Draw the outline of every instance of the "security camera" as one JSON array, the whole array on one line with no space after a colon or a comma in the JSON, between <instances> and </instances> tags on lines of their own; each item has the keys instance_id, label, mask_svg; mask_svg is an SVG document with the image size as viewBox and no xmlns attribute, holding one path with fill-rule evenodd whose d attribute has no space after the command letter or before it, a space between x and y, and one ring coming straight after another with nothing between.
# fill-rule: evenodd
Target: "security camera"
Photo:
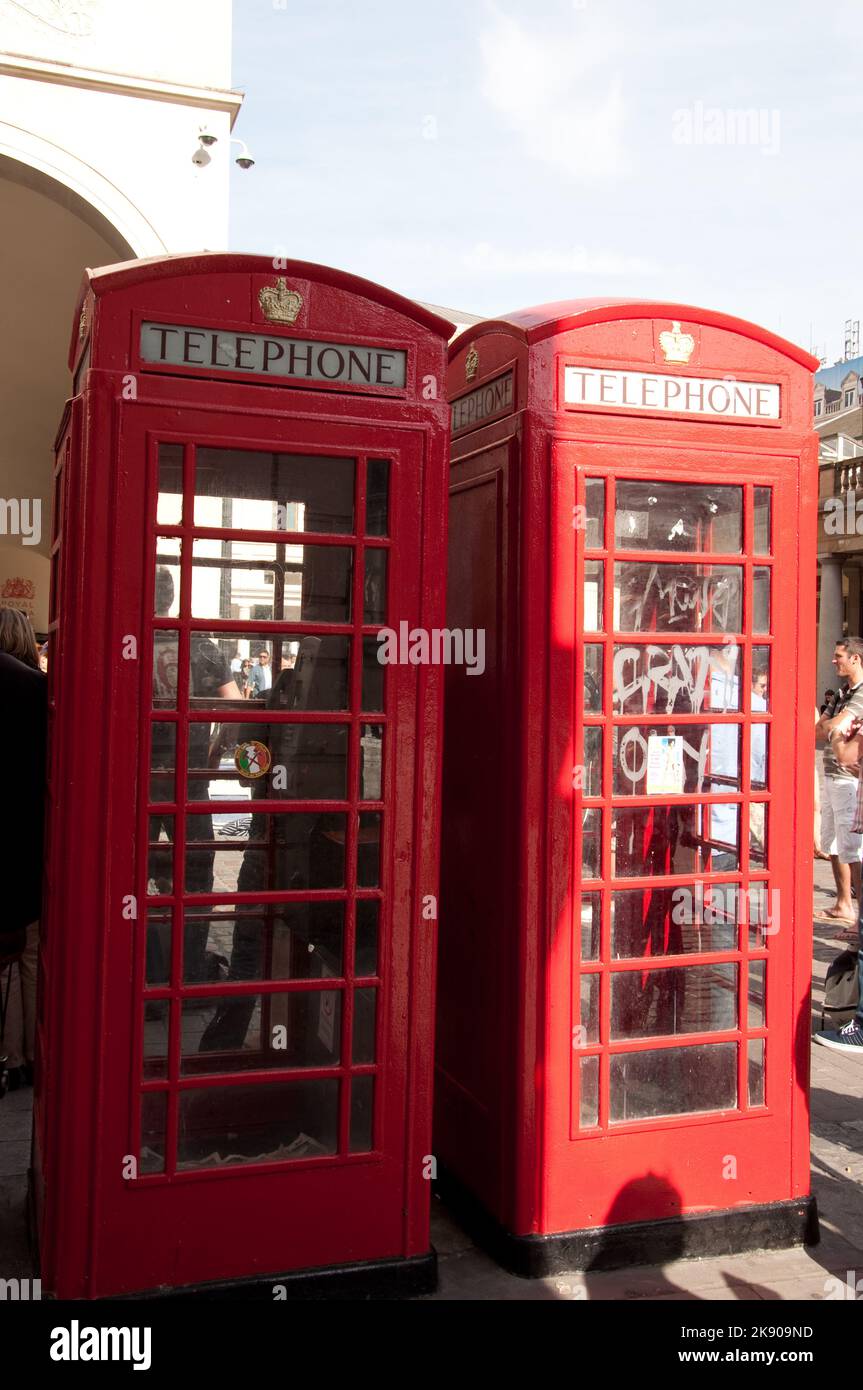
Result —
<instances>
[{"instance_id":1,"label":"security camera","mask_svg":"<svg viewBox=\"0 0 863 1390\"><path fill-rule=\"evenodd\" d=\"M255 160L248 155L241 155L236 158L235 163L242 169L248 169L254 166Z\"/></svg>"},{"instance_id":2,"label":"security camera","mask_svg":"<svg viewBox=\"0 0 863 1390\"><path fill-rule=\"evenodd\" d=\"M211 146L216 143L218 137L207 130L206 128L201 128L199 135L200 143L206 146Z\"/></svg>"},{"instance_id":3,"label":"security camera","mask_svg":"<svg viewBox=\"0 0 863 1390\"><path fill-rule=\"evenodd\" d=\"M211 161L211 157L207 151L203 146L199 146L192 157L192 163L198 167L206 167Z\"/></svg>"}]
</instances>

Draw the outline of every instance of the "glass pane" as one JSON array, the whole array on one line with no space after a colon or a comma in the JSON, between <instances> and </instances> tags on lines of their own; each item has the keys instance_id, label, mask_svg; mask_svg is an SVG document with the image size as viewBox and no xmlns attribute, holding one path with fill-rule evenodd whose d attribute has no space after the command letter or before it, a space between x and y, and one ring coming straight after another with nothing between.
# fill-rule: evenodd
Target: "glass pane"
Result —
<instances>
[{"instance_id":1,"label":"glass pane","mask_svg":"<svg viewBox=\"0 0 863 1390\"><path fill-rule=\"evenodd\" d=\"M765 1026L765 986L766 964L764 960L750 962L749 967L748 990L748 1027L753 1028L761 1028Z\"/></svg>"},{"instance_id":2,"label":"glass pane","mask_svg":"<svg viewBox=\"0 0 863 1390\"><path fill-rule=\"evenodd\" d=\"M167 1109L167 1093L163 1091L143 1092L141 1099L141 1127L139 1169L140 1174L162 1173L165 1168Z\"/></svg>"},{"instance_id":3,"label":"glass pane","mask_svg":"<svg viewBox=\"0 0 863 1390\"><path fill-rule=\"evenodd\" d=\"M771 570L766 567L754 567L753 572L753 602L752 629L753 633L769 633L771 629Z\"/></svg>"},{"instance_id":4,"label":"glass pane","mask_svg":"<svg viewBox=\"0 0 863 1390\"><path fill-rule=\"evenodd\" d=\"M181 1091L179 1098L178 1141L178 1168L183 1169L218 1167L229 1164L287 1161L337 1153L338 1144L338 1081L334 1079L294 1080L276 1085L233 1086Z\"/></svg>"},{"instance_id":5,"label":"glass pane","mask_svg":"<svg viewBox=\"0 0 863 1390\"><path fill-rule=\"evenodd\" d=\"M751 707L754 712L764 712L770 710L770 669L771 647L763 646L752 646L752 680Z\"/></svg>"},{"instance_id":6,"label":"glass pane","mask_svg":"<svg viewBox=\"0 0 863 1390\"><path fill-rule=\"evenodd\" d=\"M768 762L769 726L765 724L752 724L750 732L750 780L753 790L766 790L768 783Z\"/></svg>"},{"instance_id":7,"label":"glass pane","mask_svg":"<svg viewBox=\"0 0 863 1390\"><path fill-rule=\"evenodd\" d=\"M585 560L584 565L583 610L583 628L586 633L603 630L604 578L604 562L597 560Z\"/></svg>"},{"instance_id":8,"label":"glass pane","mask_svg":"<svg viewBox=\"0 0 863 1390\"><path fill-rule=\"evenodd\" d=\"M225 995L183 1001L182 1007L181 1072L185 1075L205 1072L268 1069L291 1067L320 1067L338 1065L340 1058L341 991L333 990L272 994Z\"/></svg>"},{"instance_id":9,"label":"glass pane","mask_svg":"<svg viewBox=\"0 0 863 1390\"><path fill-rule=\"evenodd\" d=\"M626 632L672 631L685 633L700 632L740 632L742 624L742 568L735 566L718 566L678 563L657 563L632 561L615 563L615 609L620 611L615 623L618 630Z\"/></svg>"},{"instance_id":10,"label":"glass pane","mask_svg":"<svg viewBox=\"0 0 863 1390\"><path fill-rule=\"evenodd\" d=\"M749 935L750 947L754 949L762 949L766 946L768 936L776 933L780 924L778 901L778 890L770 890L767 884L762 882L750 883L748 891L748 913L750 926Z\"/></svg>"},{"instance_id":11,"label":"glass pane","mask_svg":"<svg viewBox=\"0 0 863 1390\"><path fill-rule=\"evenodd\" d=\"M601 837L602 811L598 809L585 809L582 813L582 878L599 878L601 869Z\"/></svg>"},{"instance_id":12,"label":"glass pane","mask_svg":"<svg viewBox=\"0 0 863 1390\"><path fill-rule=\"evenodd\" d=\"M371 1151L373 1147L373 1118L374 1076L354 1076L351 1085L351 1106L349 1152L354 1153Z\"/></svg>"},{"instance_id":13,"label":"glass pane","mask_svg":"<svg viewBox=\"0 0 863 1390\"><path fill-rule=\"evenodd\" d=\"M360 775L360 801L381 801L384 733L384 727L380 725L365 724L361 726Z\"/></svg>"},{"instance_id":14,"label":"glass pane","mask_svg":"<svg viewBox=\"0 0 863 1390\"><path fill-rule=\"evenodd\" d=\"M768 806L764 803L751 803L749 809L749 828L750 862L751 866L756 869L763 869L767 867L769 842L768 835Z\"/></svg>"},{"instance_id":15,"label":"glass pane","mask_svg":"<svg viewBox=\"0 0 863 1390\"><path fill-rule=\"evenodd\" d=\"M584 712L601 712L603 699L603 666L604 648L598 644L587 644L584 648Z\"/></svg>"},{"instance_id":16,"label":"glass pane","mask_svg":"<svg viewBox=\"0 0 863 1390\"><path fill-rule=\"evenodd\" d=\"M218 816L187 816L186 891L190 893L225 893L294 890L345 887L345 815L340 813L282 813L253 813L244 824L235 815L222 825Z\"/></svg>"},{"instance_id":17,"label":"glass pane","mask_svg":"<svg viewBox=\"0 0 863 1390\"><path fill-rule=\"evenodd\" d=\"M344 902L315 902L218 904L186 913L184 927L183 982L195 984L243 980L313 979L341 976L343 969Z\"/></svg>"},{"instance_id":18,"label":"glass pane","mask_svg":"<svg viewBox=\"0 0 863 1390\"><path fill-rule=\"evenodd\" d=\"M354 492L355 460L351 458L297 455L216 448L198 447L196 463L194 522L196 526L228 529L348 534L354 530Z\"/></svg>"},{"instance_id":19,"label":"glass pane","mask_svg":"<svg viewBox=\"0 0 863 1390\"><path fill-rule=\"evenodd\" d=\"M695 884L673 887L657 887L619 891L612 894L612 957L616 959L652 957L736 949L740 884Z\"/></svg>"},{"instance_id":20,"label":"glass pane","mask_svg":"<svg viewBox=\"0 0 863 1390\"><path fill-rule=\"evenodd\" d=\"M727 963L702 966L672 967L660 970L615 972L611 976L611 1036L613 1040L731 1030L737 1025L737 964Z\"/></svg>"},{"instance_id":21,"label":"glass pane","mask_svg":"<svg viewBox=\"0 0 863 1390\"><path fill-rule=\"evenodd\" d=\"M154 709L177 709L178 648L179 634L175 631L166 631L156 630L153 634L153 678L152 701Z\"/></svg>"},{"instance_id":22,"label":"glass pane","mask_svg":"<svg viewBox=\"0 0 863 1390\"><path fill-rule=\"evenodd\" d=\"M212 724L198 720L189 723L188 774L188 796L190 800L345 800L347 793L347 765L348 729L345 725L307 722L299 723L272 722L229 724Z\"/></svg>"},{"instance_id":23,"label":"glass pane","mask_svg":"<svg viewBox=\"0 0 863 1390\"><path fill-rule=\"evenodd\" d=\"M586 514L586 531L585 544L587 549L604 549L605 493L605 482L601 479L587 479L585 484Z\"/></svg>"},{"instance_id":24,"label":"glass pane","mask_svg":"<svg viewBox=\"0 0 863 1390\"><path fill-rule=\"evenodd\" d=\"M155 722L151 725L150 786L150 801L155 802L172 802L175 798L176 741L177 723Z\"/></svg>"},{"instance_id":25,"label":"glass pane","mask_svg":"<svg viewBox=\"0 0 863 1390\"><path fill-rule=\"evenodd\" d=\"M584 796L602 796L602 757L603 731L601 726L586 726L584 730L584 751L585 761L582 782Z\"/></svg>"},{"instance_id":26,"label":"glass pane","mask_svg":"<svg viewBox=\"0 0 863 1390\"><path fill-rule=\"evenodd\" d=\"M345 710L348 706L349 637L343 636L310 636L299 634L259 634L248 631L242 633L198 632L192 634L190 649L190 705L192 709L210 708L226 699L250 701L249 709L320 711Z\"/></svg>"},{"instance_id":27,"label":"glass pane","mask_svg":"<svg viewBox=\"0 0 863 1390\"><path fill-rule=\"evenodd\" d=\"M748 1105L753 1106L763 1106L765 1102L764 1069L764 1039L752 1039L747 1043L748 1065Z\"/></svg>"},{"instance_id":28,"label":"glass pane","mask_svg":"<svg viewBox=\"0 0 863 1390\"><path fill-rule=\"evenodd\" d=\"M735 712L741 708L738 676L740 649L731 641L724 646L661 644L616 645L614 649L613 694L615 712L622 714L695 714L708 711Z\"/></svg>"},{"instance_id":29,"label":"glass pane","mask_svg":"<svg viewBox=\"0 0 863 1390\"><path fill-rule=\"evenodd\" d=\"M183 446L179 444L160 443L158 451L158 482L157 523L165 525L179 525L182 521L183 467Z\"/></svg>"},{"instance_id":30,"label":"glass pane","mask_svg":"<svg viewBox=\"0 0 863 1390\"><path fill-rule=\"evenodd\" d=\"M359 988L354 990L354 1010L352 1060L354 1065L375 1062L375 1042L377 990L373 988Z\"/></svg>"},{"instance_id":31,"label":"glass pane","mask_svg":"<svg viewBox=\"0 0 863 1390\"><path fill-rule=\"evenodd\" d=\"M615 1123L662 1116L737 1108L737 1044L721 1043L620 1054L610 1058L611 1123Z\"/></svg>"},{"instance_id":32,"label":"glass pane","mask_svg":"<svg viewBox=\"0 0 863 1390\"><path fill-rule=\"evenodd\" d=\"M381 648L377 638L363 638L363 661L361 707L364 712L382 712L384 708L384 665L378 661L378 654Z\"/></svg>"},{"instance_id":33,"label":"glass pane","mask_svg":"<svg viewBox=\"0 0 863 1390\"><path fill-rule=\"evenodd\" d=\"M612 814L612 874L617 877L648 876L697 872L727 872L739 867L738 844L739 806L732 804L711 803L704 806L658 805L647 808L616 808Z\"/></svg>"},{"instance_id":34,"label":"glass pane","mask_svg":"<svg viewBox=\"0 0 863 1390\"><path fill-rule=\"evenodd\" d=\"M359 819L359 828L357 858L357 870L356 881L358 887L380 887L380 858L381 812L361 812Z\"/></svg>"},{"instance_id":35,"label":"glass pane","mask_svg":"<svg viewBox=\"0 0 863 1390\"><path fill-rule=\"evenodd\" d=\"M181 539L174 537L158 537L156 543L157 550L154 583L154 598L153 611L155 616L170 617L178 617L180 613L181 579Z\"/></svg>"},{"instance_id":36,"label":"glass pane","mask_svg":"<svg viewBox=\"0 0 863 1390\"><path fill-rule=\"evenodd\" d=\"M659 725L615 728L613 738L614 794L619 796L740 791L740 730L737 724ZM674 738L675 744L658 742Z\"/></svg>"},{"instance_id":37,"label":"glass pane","mask_svg":"<svg viewBox=\"0 0 863 1390\"><path fill-rule=\"evenodd\" d=\"M364 611L363 622L367 624L384 623L386 618L387 551L379 548L365 548Z\"/></svg>"},{"instance_id":38,"label":"glass pane","mask_svg":"<svg viewBox=\"0 0 863 1390\"><path fill-rule=\"evenodd\" d=\"M386 459L369 459L367 466L366 512L366 534L373 536L388 536L388 495L390 462Z\"/></svg>"},{"instance_id":39,"label":"glass pane","mask_svg":"<svg viewBox=\"0 0 863 1390\"><path fill-rule=\"evenodd\" d=\"M356 904L356 926L355 973L357 977L377 975L378 970L378 937L380 902L376 899L357 899Z\"/></svg>"},{"instance_id":40,"label":"glass pane","mask_svg":"<svg viewBox=\"0 0 863 1390\"><path fill-rule=\"evenodd\" d=\"M170 1005L169 1000L146 1000L143 1005L144 1013L143 1036L143 1076L145 1080L163 1079L167 1077L168 1065L169 1023Z\"/></svg>"},{"instance_id":41,"label":"glass pane","mask_svg":"<svg viewBox=\"0 0 863 1390\"><path fill-rule=\"evenodd\" d=\"M167 986L170 982L171 974L171 957L172 919L170 910L162 911L149 910L147 915L146 958L145 978L147 987Z\"/></svg>"},{"instance_id":42,"label":"glass pane","mask_svg":"<svg viewBox=\"0 0 863 1390\"><path fill-rule=\"evenodd\" d=\"M580 1108L579 1123L581 1128L590 1128L599 1124L599 1057L593 1056L580 1059Z\"/></svg>"},{"instance_id":43,"label":"glass pane","mask_svg":"<svg viewBox=\"0 0 863 1390\"><path fill-rule=\"evenodd\" d=\"M340 546L305 546L297 544L203 540L193 541L192 588L192 616L198 618L274 621L347 621L350 603L351 550Z\"/></svg>"},{"instance_id":44,"label":"glass pane","mask_svg":"<svg viewBox=\"0 0 863 1390\"><path fill-rule=\"evenodd\" d=\"M150 816L149 821L148 880L147 895L167 895L173 892L173 861L174 817L170 816Z\"/></svg>"},{"instance_id":45,"label":"glass pane","mask_svg":"<svg viewBox=\"0 0 863 1390\"><path fill-rule=\"evenodd\" d=\"M772 553L771 534L771 507L772 489L755 487L754 492L754 528L753 532L754 550L755 555L768 555Z\"/></svg>"},{"instance_id":46,"label":"glass pane","mask_svg":"<svg viewBox=\"0 0 863 1390\"><path fill-rule=\"evenodd\" d=\"M618 549L734 554L742 551L743 491L741 487L704 485L673 482L619 480L616 485L615 539Z\"/></svg>"},{"instance_id":47,"label":"glass pane","mask_svg":"<svg viewBox=\"0 0 863 1390\"><path fill-rule=\"evenodd\" d=\"M600 1042L599 1030L600 982L602 977L598 974L581 975L580 986L580 1028L579 1041L582 1046Z\"/></svg>"},{"instance_id":48,"label":"glass pane","mask_svg":"<svg viewBox=\"0 0 863 1390\"><path fill-rule=\"evenodd\" d=\"M599 959L600 945L601 911L601 893L594 892L581 895L580 923L581 927L581 960L586 961L594 961Z\"/></svg>"}]
</instances>

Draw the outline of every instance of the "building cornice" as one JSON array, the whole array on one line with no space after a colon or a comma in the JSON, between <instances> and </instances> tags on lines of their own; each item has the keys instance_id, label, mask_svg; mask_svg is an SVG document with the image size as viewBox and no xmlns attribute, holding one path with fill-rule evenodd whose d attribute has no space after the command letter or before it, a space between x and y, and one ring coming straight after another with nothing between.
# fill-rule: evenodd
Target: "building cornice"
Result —
<instances>
[{"instance_id":1,"label":"building cornice","mask_svg":"<svg viewBox=\"0 0 863 1390\"><path fill-rule=\"evenodd\" d=\"M214 111L223 111L229 113L232 129L244 97L242 93L230 89L212 88L186 85L122 73L81 67L8 52L0 52L0 75L9 76L152 100L162 101Z\"/></svg>"}]
</instances>

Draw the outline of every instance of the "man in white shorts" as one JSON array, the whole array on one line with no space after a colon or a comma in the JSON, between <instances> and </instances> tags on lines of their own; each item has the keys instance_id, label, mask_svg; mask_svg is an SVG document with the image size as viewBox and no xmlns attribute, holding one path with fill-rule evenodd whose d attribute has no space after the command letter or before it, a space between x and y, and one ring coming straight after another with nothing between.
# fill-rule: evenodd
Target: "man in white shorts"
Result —
<instances>
[{"instance_id":1,"label":"man in white shorts","mask_svg":"<svg viewBox=\"0 0 863 1390\"><path fill-rule=\"evenodd\" d=\"M858 779L854 768L840 764L831 746L831 739L855 717L863 716L863 641L857 636L836 642L833 659L834 669L846 687L820 718L816 727L816 741L825 744L823 759L824 781L826 793L821 809L822 850L830 855L836 887L836 901L825 915L841 924L856 924L857 912L852 896L852 886L860 902L862 835L851 829L855 819Z\"/></svg>"}]
</instances>

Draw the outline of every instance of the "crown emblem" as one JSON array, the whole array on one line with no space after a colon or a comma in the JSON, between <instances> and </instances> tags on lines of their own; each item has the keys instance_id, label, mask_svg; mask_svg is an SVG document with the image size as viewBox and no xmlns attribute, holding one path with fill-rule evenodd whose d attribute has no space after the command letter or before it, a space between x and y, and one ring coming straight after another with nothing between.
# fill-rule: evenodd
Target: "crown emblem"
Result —
<instances>
[{"instance_id":1,"label":"crown emblem","mask_svg":"<svg viewBox=\"0 0 863 1390\"><path fill-rule=\"evenodd\" d=\"M664 354L666 362L687 363L690 358L695 347L695 339L691 334L682 332L680 322L673 320L671 330L665 330L659 334L659 342Z\"/></svg>"},{"instance_id":2,"label":"crown emblem","mask_svg":"<svg viewBox=\"0 0 863 1390\"><path fill-rule=\"evenodd\" d=\"M272 321L291 323L295 322L303 303L303 298L297 291L288 289L285 278L277 277L275 286L267 286L261 289L258 296L260 306L265 316Z\"/></svg>"},{"instance_id":3,"label":"crown emblem","mask_svg":"<svg viewBox=\"0 0 863 1390\"><path fill-rule=\"evenodd\" d=\"M477 373L479 362L478 352L475 348L471 348L466 357L465 362L465 372L466 380L470 381L474 379Z\"/></svg>"}]
</instances>

